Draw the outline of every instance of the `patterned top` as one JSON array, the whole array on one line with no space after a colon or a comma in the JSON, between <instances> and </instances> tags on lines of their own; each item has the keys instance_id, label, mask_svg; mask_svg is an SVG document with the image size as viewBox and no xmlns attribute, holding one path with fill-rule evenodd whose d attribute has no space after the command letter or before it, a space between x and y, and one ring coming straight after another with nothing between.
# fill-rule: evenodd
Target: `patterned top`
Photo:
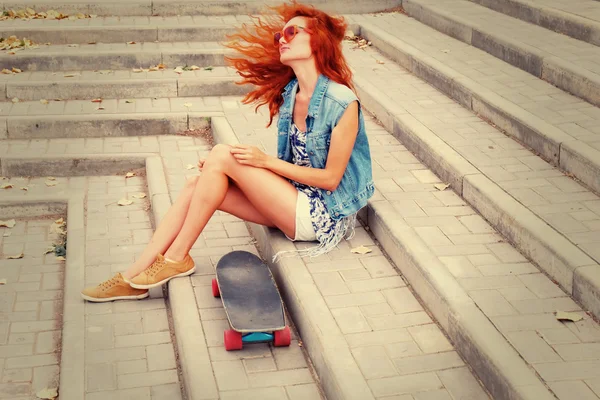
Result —
<instances>
[{"instance_id":1,"label":"patterned top","mask_svg":"<svg viewBox=\"0 0 600 400\"><path fill-rule=\"evenodd\" d=\"M326 253L338 245L350 229L352 237L353 236L356 217L354 214L338 220L334 220L330 215L325 205L325 203L320 191L315 187L310 186L290 180L296 189L303 192L309 198L311 220L319 245L315 247L296 251L302 255L306 255L313 257ZM306 133L298 129L296 125L292 123L290 138L292 153L292 160L295 165L306 167L311 167L310 160L306 148Z\"/></svg>"}]
</instances>

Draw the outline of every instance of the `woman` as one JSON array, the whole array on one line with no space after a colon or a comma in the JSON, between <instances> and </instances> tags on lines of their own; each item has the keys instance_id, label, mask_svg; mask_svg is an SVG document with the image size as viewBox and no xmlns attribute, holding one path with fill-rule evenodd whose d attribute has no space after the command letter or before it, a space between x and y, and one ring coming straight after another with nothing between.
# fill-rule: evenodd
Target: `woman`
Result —
<instances>
[{"instance_id":1,"label":"woman","mask_svg":"<svg viewBox=\"0 0 600 400\"><path fill-rule=\"evenodd\" d=\"M342 18L335 18L313 8L293 2L275 8L277 15L257 19L251 28L244 25L227 46L238 51L241 56L228 59L242 77L244 83L253 83L256 88L245 97L244 102L270 106L270 124L279 113L277 158L268 155L252 145L215 145L206 160L198 162L202 174L189 180L178 198L157 228L150 242L135 263L126 271L94 287L84 289L81 294L85 300L100 302L122 299L140 299L148 296L148 289L165 283L174 277L191 275L196 267L188 253L214 212L218 210L228 212L243 220L278 228L291 240L318 241L319 245L300 251L304 255L316 256L334 248L347 233L353 233L356 212L366 204L374 190L371 171L371 161L362 112L355 94L351 89L351 72L342 54L341 45L347 26Z\"/></svg>"}]
</instances>

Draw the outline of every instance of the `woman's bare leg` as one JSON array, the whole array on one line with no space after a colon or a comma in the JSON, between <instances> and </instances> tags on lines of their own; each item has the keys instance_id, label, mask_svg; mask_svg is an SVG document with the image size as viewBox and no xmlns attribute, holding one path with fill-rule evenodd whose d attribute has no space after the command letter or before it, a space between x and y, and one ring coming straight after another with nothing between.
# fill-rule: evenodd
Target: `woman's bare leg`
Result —
<instances>
[{"instance_id":1,"label":"woman's bare leg","mask_svg":"<svg viewBox=\"0 0 600 400\"><path fill-rule=\"evenodd\" d=\"M205 185L198 175L189 179L175 202L170 208L154 233L150 241L136 260L122 275L129 280L148 268L155 260L158 253L164 254L174 241L184 224L192 199L197 187L201 187L198 192L203 190L201 185ZM277 226L272 221L259 212L236 183L230 180L227 193L218 210L229 213L243 220L271 227Z\"/></svg>"},{"instance_id":2,"label":"woman's bare leg","mask_svg":"<svg viewBox=\"0 0 600 400\"><path fill-rule=\"evenodd\" d=\"M196 185L189 208L188 214L179 233L164 256L175 261L183 260L214 213L224 201L230 185L230 178L239 187L245 196L260 214L290 237L295 237L295 227L297 191L292 184L282 177L266 169L252 167L239 164L230 152L230 147L225 145L218 145L213 148L203 168L203 172Z\"/></svg>"}]
</instances>

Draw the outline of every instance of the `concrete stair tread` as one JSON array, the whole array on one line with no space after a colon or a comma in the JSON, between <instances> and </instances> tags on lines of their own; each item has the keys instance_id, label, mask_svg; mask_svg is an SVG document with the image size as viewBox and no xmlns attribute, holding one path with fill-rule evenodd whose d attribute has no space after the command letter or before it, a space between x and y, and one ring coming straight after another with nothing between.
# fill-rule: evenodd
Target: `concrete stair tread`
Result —
<instances>
[{"instance_id":1,"label":"concrete stair tread","mask_svg":"<svg viewBox=\"0 0 600 400\"><path fill-rule=\"evenodd\" d=\"M365 107L373 112L385 127L402 138L408 148L462 195L488 219L495 221L497 228L518 227L518 234L506 230L502 232L514 243L572 294L578 285L576 269L589 266L599 267L600 256L596 249L600 247L600 228L595 221L600 221L600 197L546 162L532 152L436 89L372 49L355 50L347 43L345 53L355 73L355 81ZM375 170L384 173L392 173L387 160L380 160ZM586 295L600 292L600 282L593 283L583 291ZM600 303L592 298L587 306L596 314L600 309ZM481 200L473 193L480 193L474 187L485 189L494 188L493 194L486 192ZM499 216L489 213L495 201L501 202ZM546 250L542 251L530 242L536 237ZM392 194L393 198L402 199L402 193ZM415 181L415 177L407 176L407 182ZM416 217L421 211L415 208ZM455 212L462 212L459 206ZM440 217L445 212L440 209Z\"/></svg>"},{"instance_id":2,"label":"concrete stair tread","mask_svg":"<svg viewBox=\"0 0 600 400\"><path fill-rule=\"evenodd\" d=\"M541 9L542 12L546 10L558 11L562 13L568 14L595 22L600 24L600 4L595 0L570 0L568 3L561 0L509 0L529 10ZM477 3L482 3L482 0L471 0ZM505 1L501 0L497 3L506 3Z\"/></svg>"},{"instance_id":3,"label":"concrete stair tread","mask_svg":"<svg viewBox=\"0 0 600 400\"><path fill-rule=\"evenodd\" d=\"M386 54L391 55L399 62L466 106L481 114L532 148L546 159L575 175L596 191L600 191L600 183L595 177L600 171L600 129L600 109L560 89L500 60L485 52L439 32L413 19L401 14L389 14L380 16L355 16L352 20L362 25L363 34L385 47ZM582 160L582 166L571 166L566 163L569 158ZM571 146L586 149L575 156L568 150Z\"/></svg>"},{"instance_id":4,"label":"concrete stair tread","mask_svg":"<svg viewBox=\"0 0 600 400\"><path fill-rule=\"evenodd\" d=\"M591 44L576 40L564 35L550 31L546 29L514 18L479 5L467 0L411 0L418 4L436 8L451 18L457 18L470 26L476 27L487 34L492 35L500 35L508 40L524 44L543 53L545 57L556 57L566 63L571 64L595 74L600 74L600 48Z\"/></svg>"}]
</instances>

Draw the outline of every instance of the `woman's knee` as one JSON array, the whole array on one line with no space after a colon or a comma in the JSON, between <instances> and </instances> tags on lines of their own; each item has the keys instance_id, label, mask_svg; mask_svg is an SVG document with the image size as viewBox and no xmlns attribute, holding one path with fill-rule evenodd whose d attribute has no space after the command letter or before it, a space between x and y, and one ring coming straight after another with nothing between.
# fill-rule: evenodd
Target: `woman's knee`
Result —
<instances>
[{"instance_id":1,"label":"woman's knee","mask_svg":"<svg viewBox=\"0 0 600 400\"><path fill-rule=\"evenodd\" d=\"M195 188L197 181L198 183L199 176L193 176L189 178L188 178L185 184L185 188L190 189L191 189Z\"/></svg>"},{"instance_id":2,"label":"woman's knee","mask_svg":"<svg viewBox=\"0 0 600 400\"><path fill-rule=\"evenodd\" d=\"M204 165L203 170L208 168L212 168L219 169L225 172L231 164L236 161L230 151L231 146L224 144L216 144L211 150L208 156Z\"/></svg>"}]
</instances>

